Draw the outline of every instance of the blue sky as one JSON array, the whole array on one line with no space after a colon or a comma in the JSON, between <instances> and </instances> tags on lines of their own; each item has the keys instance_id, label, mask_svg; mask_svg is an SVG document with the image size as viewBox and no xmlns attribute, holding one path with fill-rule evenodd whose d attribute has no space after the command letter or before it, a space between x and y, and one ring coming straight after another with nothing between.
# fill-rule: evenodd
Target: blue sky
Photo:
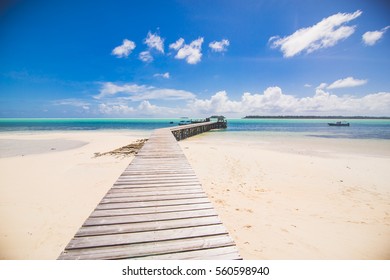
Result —
<instances>
[{"instance_id":1,"label":"blue sky","mask_svg":"<svg viewBox=\"0 0 390 280\"><path fill-rule=\"evenodd\" d=\"M213 1L179 0L87 1L7 0L0 7L0 117L204 117L214 114L223 114L229 117L242 117L246 115L355 115L390 116L390 5L383 1L344 0L336 1L284 0L217 0Z\"/></svg>"}]
</instances>

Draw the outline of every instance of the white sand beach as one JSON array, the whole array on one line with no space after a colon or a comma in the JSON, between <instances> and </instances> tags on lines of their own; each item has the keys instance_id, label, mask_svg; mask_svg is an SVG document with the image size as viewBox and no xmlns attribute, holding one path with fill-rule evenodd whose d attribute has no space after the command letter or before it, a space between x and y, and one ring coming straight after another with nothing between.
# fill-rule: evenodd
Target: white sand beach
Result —
<instances>
[{"instance_id":1,"label":"white sand beach","mask_svg":"<svg viewBox=\"0 0 390 280\"><path fill-rule=\"evenodd\" d=\"M56 259L75 233L119 176L130 162L133 157L120 157L108 156L94 157L94 152L106 152L128 144L136 140L149 137L149 132L103 131L87 131L83 132L68 132L0 133L0 142L0 259Z\"/></svg>"},{"instance_id":2,"label":"white sand beach","mask_svg":"<svg viewBox=\"0 0 390 280\"><path fill-rule=\"evenodd\" d=\"M390 140L325 139L312 137L284 137L262 135L255 139L251 136L229 134L210 132L184 140L180 144L227 228L236 242L244 259L390 259Z\"/></svg>"},{"instance_id":3,"label":"white sand beach","mask_svg":"<svg viewBox=\"0 0 390 280\"><path fill-rule=\"evenodd\" d=\"M253 135L210 132L179 142L224 223L235 240L244 259L390 259L390 140L361 140L327 139L313 137L266 135L253 137ZM125 168L131 162L131 157L121 158L110 156L94 157L94 152L106 152L148 136L148 132L104 131L93 132L64 132L4 133L0 135L1 150L0 161L0 259L56 259L81 225Z\"/></svg>"}]
</instances>

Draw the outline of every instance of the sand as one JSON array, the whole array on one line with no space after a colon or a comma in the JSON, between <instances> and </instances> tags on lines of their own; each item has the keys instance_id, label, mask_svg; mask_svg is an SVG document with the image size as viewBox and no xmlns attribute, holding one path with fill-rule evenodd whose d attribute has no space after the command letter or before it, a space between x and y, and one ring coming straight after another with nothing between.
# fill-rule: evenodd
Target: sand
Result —
<instances>
[{"instance_id":1,"label":"sand","mask_svg":"<svg viewBox=\"0 0 390 280\"><path fill-rule=\"evenodd\" d=\"M89 131L85 132L45 132L23 133L0 133L0 259L56 259L67 244L104 195L131 161L132 157L124 157L106 156L94 157L95 152L106 152L128 144L138 139L149 137L149 132L104 131L104 132Z\"/></svg>"},{"instance_id":2,"label":"sand","mask_svg":"<svg viewBox=\"0 0 390 280\"><path fill-rule=\"evenodd\" d=\"M236 242L243 259L390 259L390 140L362 140L328 139L298 135L287 137L280 135L208 132L179 142L221 218ZM0 259L56 259L78 229L129 163L133 157L93 156L97 152L104 153L148 136L148 132L100 131L88 132L0 133Z\"/></svg>"},{"instance_id":3,"label":"sand","mask_svg":"<svg viewBox=\"0 0 390 280\"><path fill-rule=\"evenodd\" d=\"M214 132L210 132L184 140L180 144L221 218L236 242L244 259L363 259L390 259L390 141L386 140L327 139L297 135L289 137L274 135L259 134L255 137Z\"/></svg>"}]
</instances>

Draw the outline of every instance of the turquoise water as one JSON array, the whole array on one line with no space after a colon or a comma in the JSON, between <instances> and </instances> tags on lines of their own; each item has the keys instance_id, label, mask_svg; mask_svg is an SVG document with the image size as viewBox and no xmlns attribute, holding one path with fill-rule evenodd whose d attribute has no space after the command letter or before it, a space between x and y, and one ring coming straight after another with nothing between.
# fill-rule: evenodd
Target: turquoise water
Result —
<instances>
[{"instance_id":1,"label":"turquoise water","mask_svg":"<svg viewBox=\"0 0 390 280\"><path fill-rule=\"evenodd\" d=\"M0 119L0 132L9 131L44 131L67 130L65 131L74 130L113 130L117 129L136 130L151 130L165 127L176 126L181 119Z\"/></svg>"},{"instance_id":2,"label":"turquoise water","mask_svg":"<svg viewBox=\"0 0 390 280\"><path fill-rule=\"evenodd\" d=\"M228 131L243 132L268 132L283 133L283 132L303 134L307 136L326 138L345 138L368 139L390 139L390 120L370 119L372 120L364 119L360 120L358 119L344 120L350 123L350 127L336 127L327 125L330 122L335 122L335 120L319 119L235 119L237 120L229 120Z\"/></svg>"},{"instance_id":3,"label":"turquoise water","mask_svg":"<svg viewBox=\"0 0 390 280\"><path fill-rule=\"evenodd\" d=\"M247 133L254 132L277 133L297 133L312 137L331 138L381 139L390 139L390 120L380 120L376 119L372 120L365 119L361 120L356 119L346 120L351 123L349 127L331 127L326 123L335 121L336 120L316 119L228 119L228 128L218 133L227 133L231 132L238 133L243 132ZM181 119L0 119L0 132L21 131L72 131L89 130L151 130L165 127L176 126Z\"/></svg>"}]
</instances>

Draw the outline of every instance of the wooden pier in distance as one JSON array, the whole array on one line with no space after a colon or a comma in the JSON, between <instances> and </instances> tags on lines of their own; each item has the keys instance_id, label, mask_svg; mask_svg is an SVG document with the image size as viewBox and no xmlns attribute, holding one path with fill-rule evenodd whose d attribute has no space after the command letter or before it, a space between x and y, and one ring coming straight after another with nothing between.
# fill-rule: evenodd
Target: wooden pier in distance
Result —
<instances>
[{"instance_id":1,"label":"wooden pier in distance","mask_svg":"<svg viewBox=\"0 0 390 280\"><path fill-rule=\"evenodd\" d=\"M172 259L176 260L181 259L241 259L235 244L222 223L208 198L188 161L176 141L215 128L212 123L208 122L155 130L149 139L81 227L57 259Z\"/></svg>"},{"instance_id":2,"label":"wooden pier in distance","mask_svg":"<svg viewBox=\"0 0 390 280\"><path fill-rule=\"evenodd\" d=\"M212 122L208 121L210 122L207 122L178 126L170 129L172 133L175 137L177 141L179 141L192 136L205 132L209 131L212 129L222 129L227 127L227 123L224 121Z\"/></svg>"}]
</instances>

